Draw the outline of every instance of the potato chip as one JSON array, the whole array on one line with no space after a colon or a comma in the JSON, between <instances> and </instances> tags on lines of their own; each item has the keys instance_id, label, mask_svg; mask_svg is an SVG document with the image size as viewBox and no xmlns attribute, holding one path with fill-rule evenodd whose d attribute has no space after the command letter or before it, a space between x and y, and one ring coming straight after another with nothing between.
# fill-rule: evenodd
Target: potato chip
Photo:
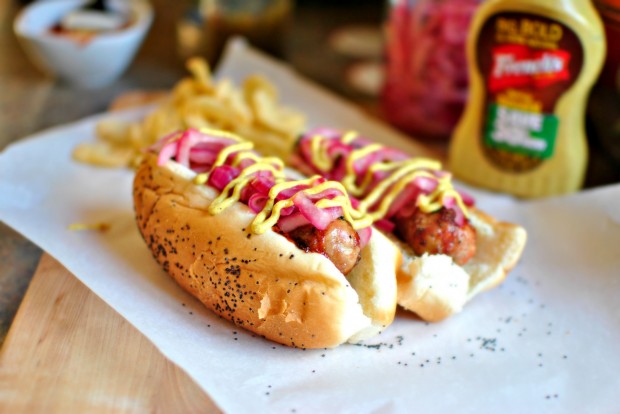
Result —
<instances>
[{"instance_id":1,"label":"potato chip","mask_svg":"<svg viewBox=\"0 0 620 414\"><path fill-rule=\"evenodd\" d=\"M259 75L251 75L244 80L242 87L237 89L229 79L214 80L206 60L199 58L190 58L185 65L192 76L180 79L164 100L161 93L145 92L143 100L134 91L130 100L120 98L125 108L128 102L139 102L144 105L146 99L157 98L158 106L139 122L129 123L110 118L99 123L96 128L97 141L93 143L84 143L75 148L73 155L76 160L106 167L136 166L142 157L143 151L162 137L174 131L189 128L216 128L233 132L255 143L256 149L265 155L288 156L298 136L305 128L305 117L301 112L281 105L278 100L278 90L268 79Z\"/></svg>"},{"instance_id":2,"label":"potato chip","mask_svg":"<svg viewBox=\"0 0 620 414\"><path fill-rule=\"evenodd\" d=\"M92 143L83 143L79 144L75 147L72 155L74 159L86 163L104 167L122 167L130 164L136 152L131 148L126 146L118 146L105 141L97 141Z\"/></svg>"}]
</instances>

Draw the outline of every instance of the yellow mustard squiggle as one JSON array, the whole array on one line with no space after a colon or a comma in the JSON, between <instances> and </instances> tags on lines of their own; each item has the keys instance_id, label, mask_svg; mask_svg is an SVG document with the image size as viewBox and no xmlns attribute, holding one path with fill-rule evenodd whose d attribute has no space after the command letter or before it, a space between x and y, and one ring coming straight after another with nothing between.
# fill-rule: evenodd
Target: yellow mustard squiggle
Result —
<instances>
[{"instance_id":1,"label":"yellow mustard squiggle","mask_svg":"<svg viewBox=\"0 0 620 414\"><path fill-rule=\"evenodd\" d=\"M353 168L355 163L360 159L384 148L381 144L371 144L364 147L352 150L346 161L346 174L342 181L345 189L351 194L357 197L364 197L357 208L362 213L367 213L376 221L385 217L392 203L411 181L419 177L428 177L437 181L437 186L431 194L417 196L416 205L423 211L429 213L439 210L447 198L453 198L467 218L469 213L460 195L453 187L451 181L451 175L446 174L438 178L432 171L441 171L441 163L435 160L424 158L415 158L399 161L378 162L370 166L365 173L359 186L357 184L357 176ZM311 148L312 162L320 169L327 171L332 170L334 161L328 158L326 146L322 144L330 139L317 134L312 137ZM372 190L368 191L375 174L381 171L392 171L387 176L377 183ZM357 135L348 131L339 140L344 144L350 144ZM379 202L379 207L369 213L370 208L374 206Z\"/></svg>"},{"instance_id":2,"label":"yellow mustard squiggle","mask_svg":"<svg viewBox=\"0 0 620 414\"><path fill-rule=\"evenodd\" d=\"M243 139L235 134L227 131L204 128L199 129L200 132L207 135L230 139L236 142L236 143L224 149L218 156L212 168L223 165L227 158L233 153L237 151L244 152L243 150L250 150L254 147L252 143ZM204 184L208 179L210 173L200 173L194 178L193 182L198 185ZM248 155L253 153L247 151Z\"/></svg>"},{"instance_id":3,"label":"yellow mustard squiggle","mask_svg":"<svg viewBox=\"0 0 620 414\"><path fill-rule=\"evenodd\" d=\"M246 142L242 142L235 144L231 145L223 149L218 155L213 165L213 168L223 165L230 155L236 152L247 151L253 149L253 143L249 141L244 141Z\"/></svg>"},{"instance_id":4,"label":"yellow mustard squiggle","mask_svg":"<svg viewBox=\"0 0 620 414\"><path fill-rule=\"evenodd\" d=\"M276 169L282 170L284 167L283 161L278 158L274 157L268 157L262 158L254 153L249 151L239 151L235 156L230 164L234 167L239 166L243 160L248 159L252 160L256 163L263 163L275 166ZM198 174L194 179L194 183L200 185L206 183L208 179L210 173L207 172ZM229 152L227 156L224 160L229 156L231 152ZM217 161L216 161L213 168L215 168ZM238 146L236 149L238 150Z\"/></svg>"},{"instance_id":5,"label":"yellow mustard squiggle","mask_svg":"<svg viewBox=\"0 0 620 414\"><path fill-rule=\"evenodd\" d=\"M199 128L199 130L203 134L216 136L222 138L227 138L233 140L237 142L243 142L247 141L236 134L228 131L213 129L205 127Z\"/></svg>"},{"instance_id":6,"label":"yellow mustard squiggle","mask_svg":"<svg viewBox=\"0 0 620 414\"><path fill-rule=\"evenodd\" d=\"M284 168L284 164L282 160L276 157L262 157L252 152L248 151L244 151L238 153L234 158L231 165L235 167L239 166L244 159L249 159L255 162L262 162L274 165L278 167L276 168L282 169Z\"/></svg>"},{"instance_id":7,"label":"yellow mustard squiggle","mask_svg":"<svg viewBox=\"0 0 620 414\"><path fill-rule=\"evenodd\" d=\"M372 219L366 214L361 213L352 207L351 202L344 187L340 183L333 181L326 181L318 185L312 186L322 177L316 176L300 180L287 180L284 171L284 165L281 160L271 157L262 158L252 152L253 144L229 132L203 129L200 131L210 135L233 139L236 143L225 148L218 155L212 168L223 165L231 154L236 153L232 162L232 166L237 166L245 159L249 159L255 162L243 169L237 177L229 182L221 192L211 203L208 207L208 212L213 215L218 214L238 201L244 187L248 184L255 174L261 171L269 171L273 175L275 182L268 194L268 199L264 207L256 216L251 225L252 231L257 234L261 234L272 228L279 220L283 209L292 206L294 196L274 202L282 191L301 185L310 187L300 191L308 195L318 194L328 189L335 189L341 192L342 196L321 200L316 203L317 208L341 207L344 217L356 230L367 227L372 224ZM200 173L194 179L194 183L203 184L208 180L209 173Z\"/></svg>"},{"instance_id":8,"label":"yellow mustard squiggle","mask_svg":"<svg viewBox=\"0 0 620 414\"><path fill-rule=\"evenodd\" d=\"M319 135L316 135L311 138L311 152L313 157L313 161L316 166L321 170L327 171L332 169L333 165L333 160L331 160L327 154L325 149L321 145L323 137Z\"/></svg>"},{"instance_id":9,"label":"yellow mustard squiggle","mask_svg":"<svg viewBox=\"0 0 620 414\"><path fill-rule=\"evenodd\" d=\"M243 188L248 184L252 177L251 175L259 171L269 171L277 178L282 176L282 171L269 164L265 164L259 162L251 165L242 170L238 177L230 181L216 198L212 202L208 207L208 211L210 214L215 215L221 212L239 200Z\"/></svg>"},{"instance_id":10,"label":"yellow mustard squiggle","mask_svg":"<svg viewBox=\"0 0 620 414\"><path fill-rule=\"evenodd\" d=\"M376 221L383 218L396 198L413 179L422 176L434 177L430 172L414 170L409 172L403 168L396 172L399 172L405 170L403 175L393 180L384 180L378 184L376 188L365 198L360 203L358 207L361 211L367 211L380 200L379 208L371 213ZM384 191L391 185L393 185L387 193ZM423 209L427 206L422 206L421 209Z\"/></svg>"},{"instance_id":11,"label":"yellow mustard squiggle","mask_svg":"<svg viewBox=\"0 0 620 414\"><path fill-rule=\"evenodd\" d=\"M358 133L355 131L350 130L350 131L345 132L342 137L341 140L344 144L351 144L354 140L354 139L358 137Z\"/></svg>"},{"instance_id":12,"label":"yellow mustard squiggle","mask_svg":"<svg viewBox=\"0 0 620 414\"><path fill-rule=\"evenodd\" d=\"M353 151L354 156L349 157L346 161L346 174L343 179L343 183L346 188L350 188L351 195L358 196L362 195L361 190L355 185L356 177L357 179L354 169L354 165L356 161L375 152L377 152L384 148L382 145L376 144L371 144L367 146Z\"/></svg>"},{"instance_id":13,"label":"yellow mustard squiggle","mask_svg":"<svg viewBox=\"0 0 620 414\"><path fill-rule=\"evenodd\" d=\"M293 197L275 202L277 195L283 191L299 185L307 185L312 186L321 176L314 176L307 179L283 182L275 185L271 188L269 194L270 198L265 207L257 216L252 224L253 231L260 234L266 231L275 225L279 219L281 210L294 205ZM361 213L352 207L350 200L344 188L340 183L333 181L325 181L325 182L300 191L308 195L315 195L320 193L329 189L337 189L344 195L330 199L319 200L316 204L318 208L341 207L345 220L349 222L355 230L366 227L372 224L370 216Z\"/></svg>"}]
</instances>

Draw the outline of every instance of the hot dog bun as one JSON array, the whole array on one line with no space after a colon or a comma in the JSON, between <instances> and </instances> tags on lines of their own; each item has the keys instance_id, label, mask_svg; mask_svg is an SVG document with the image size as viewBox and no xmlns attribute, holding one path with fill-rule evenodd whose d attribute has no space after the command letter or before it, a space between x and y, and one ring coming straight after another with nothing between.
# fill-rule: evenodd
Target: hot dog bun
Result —
<instances>
[{"instance_id":1,"label":"hot dog bun","mask_svg":"<svg viewBox=\"0 0 620 414\"><path fill-rule=\"evenodd\" d=\"M209 309L240 326L266 338L286 345L303 348L333 347L345 342L354 342L376 335L393 321L396 305L396 268L400 266L400 253L380 232L375 231L363 250L361 260L346 278L324 255L302 251L285 237L271 230L259 235L250 233L250 224L256 215L246 205L238 202L218 215L211 215L205 210L218 193L207 185L196 186L192 181L196 173L172 160L159 167L156 155L148 154L138 169L134 182L134 204L138 227L155 258L180 286L197 298Z\"/></svg>"},{"instance_id":2,"label":"hot dog bun","mask_svg":"<svg viewBox=\"0 0 620 414\"><path fill-rule=\"evenodd\" d=\"M439 254L416 256L410 246L393 236L390 237L403 253L403 263L398 272L398 302L400 306L415 313L423 319L430 322L440 321L462 310L463 306L477 294L490 289L500 284L519 259L526 243L526 229L511 223L501 222L473 207L470 211L470 222L476 231L477 250L475 256L465 265L459 266L447 255Z\"/></svg>"}]
</instances>

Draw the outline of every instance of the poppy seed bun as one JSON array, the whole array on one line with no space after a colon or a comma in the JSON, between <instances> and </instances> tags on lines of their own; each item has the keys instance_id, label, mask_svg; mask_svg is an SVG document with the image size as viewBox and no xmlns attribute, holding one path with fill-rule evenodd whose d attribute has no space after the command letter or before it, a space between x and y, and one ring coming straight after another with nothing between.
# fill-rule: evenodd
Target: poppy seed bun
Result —
<instances>
[{"instance_id":1,"label":"poppy seed bun","mask_svg":"<svg viewBox=\"0 0 620 414\"><path fill-rule=\"evenodd\" d=\"M333 347L345 342L359 341L377 334L393 321L396 305L396 269L400 264L400 252L377 230L362 251L361 260L347 277L340 273L332 262L321 254L302 251L283 235L270 231L259 235L249 232L255 214L246 205L238 202L218 215L210 215L206 209L217 194L210 186L193 184L194 172L173 161L169 161L163 166L157 166L157 156L149 153L138 168L134 182L134 205L138 227L155 258L177 283L214 312L242 327L279 343L300 348Z\"/></svg>"}]
</instances>

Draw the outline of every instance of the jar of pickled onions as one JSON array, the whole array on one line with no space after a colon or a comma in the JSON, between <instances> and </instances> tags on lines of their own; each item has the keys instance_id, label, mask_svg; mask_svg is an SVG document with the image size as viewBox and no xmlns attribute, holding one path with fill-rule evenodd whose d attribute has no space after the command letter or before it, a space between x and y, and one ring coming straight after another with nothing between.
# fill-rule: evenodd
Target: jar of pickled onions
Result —
<instances>
[{"instance_id":1,"label":"jar of pickled onions","mask_svg":"<svg viewBox=\"0 0 620 414\"><path fill-rule=\"evenodd\" d=\"M470 21L481 0L390 0L386 21L386 68L381 100L382 109L385 117L393 125L416 138L431 140L447 140L461 115L467 98L468 80L465 46Z\"/></svg>"},{"instance_id":2,"label":"jar of pickled onions","mask_svg":"<svg viewBox=\"0 0 620 414\"><path fill-rule=\"evenodd\" d=\"M605 85L617 88L620 92L620 0L594 0L593 3L597 9L602 19L604 25L607 42L607 54L600 81Z\"/></svg>"}]
</instances>

